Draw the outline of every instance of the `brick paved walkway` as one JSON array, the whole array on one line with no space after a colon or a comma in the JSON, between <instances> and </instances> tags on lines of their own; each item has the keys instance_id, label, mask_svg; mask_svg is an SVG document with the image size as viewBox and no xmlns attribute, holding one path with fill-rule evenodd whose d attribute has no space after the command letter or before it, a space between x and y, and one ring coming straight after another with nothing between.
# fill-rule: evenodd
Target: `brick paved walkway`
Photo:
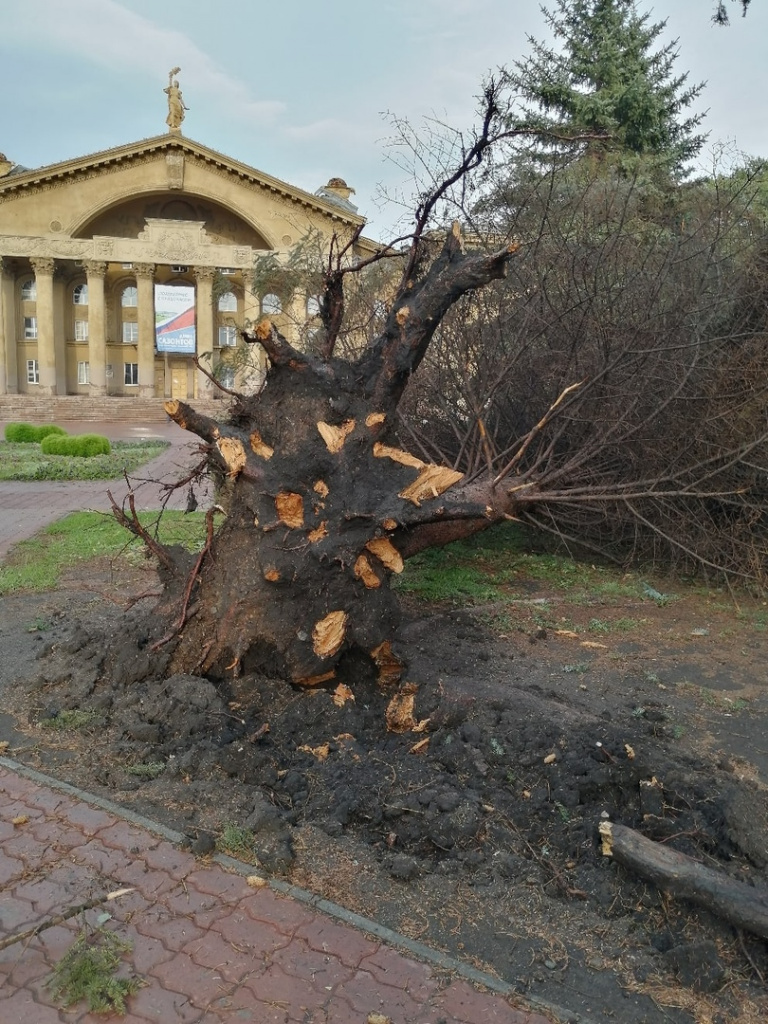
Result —
<instances>
[{"instance_id":1,"label":"brick paved walkway","mask_svg":"<svg viewBox=\"0 0 768 1024\"><path fill-rule=\"evenodd\" d=\"M352 927L329 918L315 908L262 887L251 888L243 877L212 863L204 863L147 830L56 789L32 781L0 765L0 937L21 931L67 908L122 887L134 887L136 891L108 905L113 918L108 925L133 944L126 961L148 984L129 1000L125 1024L251 1022L258 1024L365 1024L379 1014L396 1024L550 1024L550 1018L513 1008L502 995L476 989L466 981L410 957ZM56 1009L44 985L52 968L75 939L79 925L76 919L42 932L34 939L0 950L0 1021L4 1024L45 1024L68 1021L89 1024L105 1020L79 1005L67 1011ZM101 909L87 913L93 923Z\"/></svg>"}]
</instances>

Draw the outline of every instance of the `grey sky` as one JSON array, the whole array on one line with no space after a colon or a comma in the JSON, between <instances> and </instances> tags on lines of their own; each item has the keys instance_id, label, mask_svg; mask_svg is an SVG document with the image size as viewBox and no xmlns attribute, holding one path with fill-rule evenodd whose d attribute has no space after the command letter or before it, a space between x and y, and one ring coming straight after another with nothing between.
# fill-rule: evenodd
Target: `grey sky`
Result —
<instances>
[{"instance_id":1,"label":"grey sky","mask_svg":"<svg viewBox=\"0 0 768 1024\"><path fill-rule=\"evenodd\" d=\"M160 5L154 0L39 0L25 6L4 0L0 4L0 87L3 95L0 148L9 158L32 168L166 132L164 92L169 68L181 65L180 83L189 109L182 131L191 138L311 191L338 174L356 189L356 203L371 222L369 234L384 234L397 212L375 205L378 183L396 187L404 175L387 159L385 110L415 122L432 114L460 128L470 125L479 84L486 73L527 53L526 35L545 36L543 18L536 0L328 0L322 4L305 0L226 0L186 0ZM734 4L731 28L719 30L711 25L711 0L659 0L638 5L659 20L668 19L668 36L679 38L678 72L709 82L698 107L710 111L703 127L710 133L710 145L727 140L751 155L768 155L768 0L754 0L748 18L742 21Z\"/></svg>"}]
</instances>

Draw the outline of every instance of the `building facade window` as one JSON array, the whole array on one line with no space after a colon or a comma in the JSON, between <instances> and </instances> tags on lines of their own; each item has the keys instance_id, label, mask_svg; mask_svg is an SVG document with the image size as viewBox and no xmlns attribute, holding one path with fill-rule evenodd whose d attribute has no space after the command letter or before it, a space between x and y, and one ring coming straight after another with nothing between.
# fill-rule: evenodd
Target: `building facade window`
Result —
<instances>
[{"instance_id":1,"label":"building facade window","mask_svg":"<svg viewBox=\"0 0 768 1024\"><path fill-rule=\"evenodd\" d=\"M36 301L36 282L34 279L30 279L23 282L21 286L21 297L22 301Z\"/></svg>"},{"instance_id":2,"label":"building facade window","mask_svg":"<svg viewBox=\"0 0 768 1024\"><path fill-rule=\"evenodd\" d=\"M90 384L90 367L88 361L78 361L77 368L77 379L79 385L86 385Z\"/></svg>"},{"instance_id":3,"label":"building facade window","mask_svg":"<svg viewBox=\"0 0 768 1024\"><path fill-rule=\"evenodd\" d=\"M138 292L136 286L127 286L122 290L121 297L121 307L137 307L138 303Z\"/></svg>"},{"instance_id":4,"label":"building facade window","mask_svg":"<svg viewBox=\"0 0 768 1024\"><path fill-rule=\"evenodd\" d=\"M221 312L237 312L237 300L236 296L233 292L229 291L219 296L218 303L218 310Z\"/></svg>"},{"instance_id":5,"label":"building facade window","mask_svg":"<svg viewBox=\"0 0 768 1024\"><path fill-rule=\"evenodd\" d=\"M37 317L24 317L24 339L35 339L38 337L37 330Z\"/></svg>"},{"instance_id":6,"label":"building facade window","mask_svg":"<svg viewBox=\"0 0 768 1024\"><path fill-rule=\"evenodd\" d=\"M89 336L89 322L86 320L80 320L76 320L74 325L75 331L74 330L75 341L80 342L84 342L88 340Z\"/></svg>"},{"instance_id":7,"label":"building facade window","mask_svg":"<svg viewBox=\"0 0 768 1024\"><path fill-rule=\"evenodd\" d=\"M313 318L318 316L320 312L320 305L319 298L313 295L307 298L306 308L307 318Z\"/></svg>"},{"instance_id":8,"label":"building facade window","mask_svg":"<svg viewBox=\"0 0 768 1024\"><path fill-rule=\"evenodd\" d=\"M138 323L133 321L124 321L122 324L122 339L123 343L127 343L134 344L138 342Z\"/></svg>"},{"instance_id":9,"label":"building facade window","mask_svg":"<svg viewBox=\"0 0 768 1024\"><path fill-rule=\"evenodd\" d=\"M73 305L88 305L88 288L87 284L78 284L73 290Z\"/></svg>"},{"instance_id":10,"label":"building facade window","mask_svg":"<svg viewBox=\"0 0 768 1024\"><path fill-rule=\"evenodd\" d=\"M38 360L34 359L27 360L27 382L31 384L39 384L39 367Z\"/></svg>"},{"instance_id":11,"label":"building facade window","mask_svg":"<svg viewBox=\"0 0 768 1024\"><path fill-rule=\"evenodd\" d=\"M231 390L235 385L235 368L228 366L220 366L217 370L217 379L222 386Z\"/></svg>"},{"instance_id":12,"label":"building facade window","mask_svg":"<svg viewBox=\"0 0 768 1024\"><path fill-rule=\"evenodd\" d=\"M231 325L218 326L218 343L220 347L232 347L236 346L238 332L236 327Z\"/></svg>"},{"instance_id":13,"label":"building facade window","mask_svg":"<svg viewBox=\"0 0 768 1024\"><path fill-rule=\"evenodd\" d=\"M262 297L262 312L266 315L276 315L282 313L282 302L279 296L274 293L268 293Z\"/></svg>"},{"instance_id":14,"label":"building facade window","mask_svg":"<svg viewBox=\"0 0 768 1024\"><path fill-rule=\"evenodd\" d=\"M124 363L124 384L127 386L134 386L138 385L138 363Z\"/></svg>"}]
</instances>

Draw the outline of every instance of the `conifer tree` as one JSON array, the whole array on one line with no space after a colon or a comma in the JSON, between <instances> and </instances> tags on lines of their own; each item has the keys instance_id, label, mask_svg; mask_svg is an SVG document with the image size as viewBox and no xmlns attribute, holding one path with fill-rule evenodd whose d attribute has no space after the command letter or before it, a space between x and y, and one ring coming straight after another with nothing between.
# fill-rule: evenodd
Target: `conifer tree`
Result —
<instances>
[{"instance_id":1,"label":"conifer tree","mask_svg":"<svg viewBox=\"0 0 768 1024\"><path fill-rule=\"evenodd\" d=\"M576 132L590 133L597 137L587 145L593 153L611 151L650 158L674 172L680 172L686 161L696 154L706 138L696 132L703 114L685 114L704 86L687 86L687 76L672 73L678 54L676 41L654 48L667 23L650 21L650 15L638 13L636 0L556 0L555 10L542 9L555 41L553 46L529 37L532 53L525 59L515 63L509 73L509 84L521 100L527 124L570 137Z\"/></svg>"}]
</instances>

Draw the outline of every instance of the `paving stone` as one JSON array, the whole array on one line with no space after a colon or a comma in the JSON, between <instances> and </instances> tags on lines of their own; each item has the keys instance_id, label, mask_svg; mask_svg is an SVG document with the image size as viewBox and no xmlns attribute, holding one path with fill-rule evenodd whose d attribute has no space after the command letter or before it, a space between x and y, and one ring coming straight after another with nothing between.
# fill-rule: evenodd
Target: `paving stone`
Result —
<instances>
[{"instance_id":1,"label":"paving stone","mask_svg":"<svg viewBox=\"0 0 768 1024\"><path fill-rule=\"evenodd\" d=\"M26 817L31 821L40 820L44 820L46 816L43 811L30 805L26 800L11 800L3 809L3 818L9 821L13 824L13 819L19 817ZM16 829L21 826L13 826Z\"/></svg>"},{"instance_id":2,"label":"paving stone","mask_svg":"<svg viewBox=\"0 0 768 1024\"><path fill-rule=\"evenodd\" d=\"M158 898L158 903L165 907L171 915L180 915L188 918L201 928L206 929L231 912L236 903L231 905L212 895L188 888L185 883L185 887L179 887L171 893L164 894Z\"/></svg>"},{"instance_id":3,"label":"paving stone","mask_svg":"<svg viewBox=\"0 0 768 1024\"><path fill-rule=\"evenodd\" d=\"M71 855L76 862L90 866L103 875L118 877L124 871L130 859L124 850L105 847L101 844L100 832L98 837L92 839L84 845L72 850Z\"/></svg>"},{"instance_id":4,"label":"paving stone","mask_svg":"<svg viewBox=\"0 0 768 1024\"><path fill-rule=\"evenodd\" d=\"M46 1024L61 1024L61 1018L57 1009L36 1002L31 991L27 989L19 989L1 1003L2 1017L3 1024Z\"/></svg>"},{"instance_id":5,"label":"paving stone","mask_svg":"<svg viewBox=\"0 0 768 1024\"><path fill-rule=\"evenodd\" d=\"M374 954L379 944L369 940L352 928L340 925L318 914L313 920L297 929L296 935L306 941L311 948L321 952L333 953L347 966L357 968L363 959Z\"/></svg>"},{"instance_id":6,"label":"paving stone","mask_svg":"<svg viewBox=\"0 0 768 1024\"><path fill-rule=\"evenodd\" d=\"M540 1015L514 1009L502 996L478 991L466 981L454 981L433 1000L432 1005L440 1009L445 1017L452 1020L474 1024L480 1022L490 1024L551 1024L550 1020Z\"/></svg>"},{"instance_id":7,"label":"paving stone","mask_svg":"<svg viewBox=\"0 0 768 1024\"><path fill-rule=\"evenodd\" d=\"M242 988L251 990L260 1003L283 1011L289 1021L302 1020L304 1015L319 1002L317 990L310 982L285 974L277 965L273 965L257 978L248 979L243 982Z\"/></svg>"},{"instance_id":8,"label":"paving stone","mask_svg":"<svg viewBox=\"0 0 768 1024\"><path fill-rule=\"evenodd\" d=\"M70 808L62 808L59 816L72 826L81 830L86 836L91 837L95 835L102 829L110 827L117 823L117 819L112 815L81 802L76 804Z\"/></svg>"},{"instance_id":9,"label":"paving stone","mask_svg":"<svg viewBox=\"0 0 768 1024\"><path fill-rule=\"evenodd\" d=\"M69 826L54 818L31 822L30 831L41 844L51 846L54 850L67 852L77 847L86 845L89 840L82 832Z\"/></svg>"},{"instance_id":10,"label":"paving stone","mask_svg":"<svg viewBox=\"0 0 768 1024\"><path fill-rule=\"evenodd\" d=\"M195 1006L204 1009L215 1000L234 991L235 985L226 981L220 971L200 967L185 953L176 953L172 960L154 967L148 976L157 978L166 990L183 994Z\"/></svg>"},{"instance_id":11,"label":"paving stone","mask_svg":"<svg viewBox=\"0 0 768 1024\"><path fill-rule=\"evenodd\" d=\"M129 999L127 1005L132 1016L143 1021L159 1022L159 1024L196 1024L205 1020L204 1012L200 1008L193 1006L185 995L167 990L155 984L141 989ZM93 1016L94 1023L104 1024L104 1018ZM78 1024L91 1024L90 1018ZM117 1018L124 1024L128 1018ZM31 1024L30 1020L23 1024ZM206 1019L205 1024L210 1024Z\"/></svg>"},{"instance_id":12,"label":"paving stone","mask_svg":"<svg viewBox=\"0 0 768 1024\"><path fill-rule=\"evenodd\" d=\"M332 990L343 982L351 979L354 975L354 969L343 965L337 956L327 953L321 953L310 948L301 940L295 937L287 945L272 952L270 960L290 976L311 981L322 991Z\"/></svg>"},{"instance_id":13,"label":"paving stone","mask_svg":"<svg viewBox=\"0 0 768 1024\"><path fill-rule=\"evenodd\" d=\"M254 892L241 876L224 871L217 866L213 866L209 868L201 868L192 872L186 876L185 881L188 888L193 888L202 893L224 898L238 900L250 897Z\"/></svg>"},{"instance_id":14,"label":"paving stone","mask_svg":"<svg viewBox=\"0 0 768 1024\"><path fill-rule=\"evenodd\" d=\"M12 893L5 893L0 901L0 931L7 934L16 932L37 923L39 918L31 902L14 897Z\"/></svg>"},{"instance_id":15,"label":"paving stone","mask_svg":"<svg viewBox=\"0 0 768 1024\"><path fill-rule=\"evenodd\" d=\"M226 941L243 948L248 948L265 956L274 950L290 944L290 937L268 923L254 920L236 909L212 925L212 930L221 934Z\"/></svg>"},{"instance_id":16,"label":"paving stone","mask_svg":"<svg viewBox=\"0 0 768 1024\"><path fill-rule=\"evenodd\" d=\"M198 965L216 972L227 982L238 983L255 974L261 975L265 969L262 951L246 946L235 946L216 932L210 931L184 947L182 952L191 958Z\"/></svg>"},{"instance_id":17,"label":"paving stone","mask_svg":"<svg viewBox=\"0 0 768 1024\"><path fill-rule=\"evenodd\" d=\"M23 861L28 869L52 863L58 860L60 855L51 847L47 847L40 843L31 831L22 831L22 825L13 837L5 841L2 846L3 856L12 857Z\"/></svg>"},{"instance_id":18,"label":"paving stone","mask_svg":"<svg viewBox=\"0 0 768 1024\"><path fill-rule=\"evenodd\" d=\"M25 798L25 802L28 806L36 808L48 815L55 815L61 810L74 807L76 802L62 792L57 790L44 788L38 788L27 797Z\"/></svg>"},{"instance_id":19,"label":"paving stone","mask_svg":"<svg viewBox=\"0 0 768 1024\"><path fill-rule=\"evenodd\" d=\"M153 914L147 914L135 922L136 929L143 935L159 940L168 950L179 951L191 941L202 936L204 932L191 921L183 918L171 918L164 910L161 915Z\"/></svg>"},{"instance_id":20,"label":"paving stone","mask_svg":"<svg viewBox=\"0 0 768 1024\"><path fill-rule=\"evenodd\" d=\"M290 936L302 925L309 925L316 920L316 913L309 908L288 897L278 895L265 888L254 892L242 902L242 909L255 920L267 922L277 927Z\"/></svg>"},{"instance_id":21,"label":"paving stone","mask_svg":"<svg viewBox=\"0 0 768 1024\"><path fill-rule=\"evenodd\" d=\"M0 887L5 889L10 882L21 877L25 870L25 865L23 861L7 854L4 848L0 854Z\"/></svg>"},{"instance_id":22,"label":"paving stone","mask_svg":"<svg viewBox=\"0 0 768 1024\"><path fill-rule=\"evenodd\" d=\"M173 958L175 952L166 948L160 940L139 933L134 929L126 929L124 925L119 930L120 935L131 940L133 945L131 952L127 956L131 963L136 974L142 977L147 974L156 965L167 962Z\"/></svg>"},{"instance_id":23,"label":"paving stone","mask_svg":"<svg viewBox=\"0 0 768 1024\"><path fill-rule=\"evenodd\" d=\"M401 989L380 983L368 971L357 971L352 979L341 984L336 990L334 994L345 999L356 1010L362 1015L378 1012L399 1020L408 1021L416 1017L421 1004Z\"/></svg>"},{"instance_id":24,"label":"paving stone","mask_svg":"<svg viewBox=\"0 0 768 1024\"><path fill-rule=\"evenodd\" d=\"M382 945L370 956L364 958L360 965L361 969L371 973L376 980L382 983L402 989L407 992L418 1002L425 1002L438 990L438 984L434 979L432 967L410 958L390 947Z\"/></svg>"},{"instance_id":25,"label":"paving stone","mask_svg":"<svg viewBox=\"0 0 768 1024\"><path fill-rule=\"evenodd\" d=\"M148 850L156 848L161 842L159 838L127 822L118 821L114 824L100 831L99 840L103 845L110 848L122 850L127 853L135 856Z\"/></svg>"},{"instance_id":26,"label":"paving stone","mask_svg":"<svg viewBox=\"0 0 768 1024\"><path fill-rule=\"evenodd\" d=\"M0 769L0 790L7 801L14 801L24 799L25 797L38 791L39 787L33 782L22 776L4 769Z\"/></svg>"},{"instance_id":27,"label":"paving stone","mask_svg":"<svg viewBox=\"0 0 768 1024\"><path fill-rule=\"evenodd\" d=\"M156 847L145 850L142 854L142 858L150 869L157 870L165 872L178 881L193 871L196 866L196 861L192 855L176 849L169 842L161 841Z\"/></svg>"},{"instance_id":28,"label":"paving stone","mask_svg":"<svg viewBox=\"0 0 768 1024\"><path fill-rule=\"evenodd\" d=\"M81 889L78 895L73 888L58 880L47 877L31 881L18 883L13 890L15 898L28 900L33 906L36 915L41 919L54 913L60 913L73 904L73 895L76 901L83 902L87 898Z\"/></svg>"},{"instance_id":29,"label":"paving stone","mask_svg":"<svg viewBox=\"0 0 768 1024\"><path fill-rule=\"evenodd\" d=\"M162 871L156 870L150 870L143 860L137 859L129 862L119 870L119 880L122 886L134 886L141 894L150 899L156 899L166 893L175 892L179 887L179 883Z\"/></svg>"},{"instance_id":30,"label":"paving stone","mask_svg":"<svg viewBox=\"0 0 768 1024\"><path fill-rule=\"evenodd\" d=\"M77 918L68 922L47 929L40 933L36 940L49 967L59 962L77 938L80 930Z\"/></svg>"}]
</instances>

